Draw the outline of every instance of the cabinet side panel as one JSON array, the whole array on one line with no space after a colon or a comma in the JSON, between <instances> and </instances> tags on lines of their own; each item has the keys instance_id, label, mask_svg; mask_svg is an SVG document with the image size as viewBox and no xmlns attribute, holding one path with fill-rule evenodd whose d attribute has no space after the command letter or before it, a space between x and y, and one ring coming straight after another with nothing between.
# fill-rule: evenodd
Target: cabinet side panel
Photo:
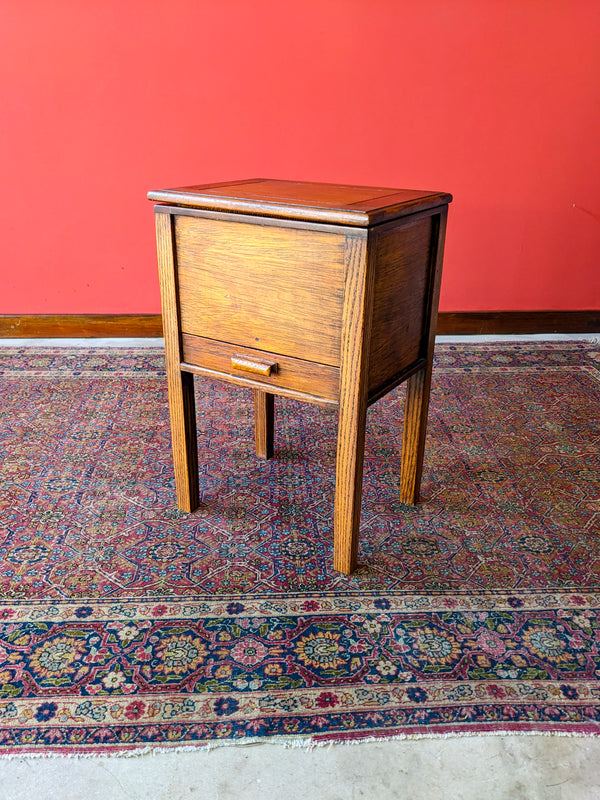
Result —
<instances>
[{"instance_id":1,"label":"cabinet side panel","mask_svg":"<svg viewBox=\"0 0 600 800\"><path fill-rule=\"evenodd\" d=\"M181 325L182 332L216 340L339 367L340 337L344 280L344 236L338 233L182 216L175 221Z\"/></svg>"},{"instance_id":2,"label":"cabinet side panel","mask_svg":"<svg viewBox=\"0 0 600 800\"><path fill-rule=\"evenodd\" d=\"M376 268L369 368L369 392L373 392L416 361L423 355L421 345L427 300L427 288L430 271L432 236L432 216L426 216L395 227L384 229L377 233L374 243Z\"/></svg>"}]
</instances>

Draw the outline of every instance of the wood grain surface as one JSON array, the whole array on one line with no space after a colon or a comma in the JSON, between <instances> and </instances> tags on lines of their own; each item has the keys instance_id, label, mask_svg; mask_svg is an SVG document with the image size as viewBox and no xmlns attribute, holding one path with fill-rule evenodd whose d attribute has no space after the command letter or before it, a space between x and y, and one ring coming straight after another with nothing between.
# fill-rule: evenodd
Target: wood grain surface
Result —
<instances>
[{"instance_id":1,"label":"wood grain surface","mask_svg":"<svg viewBox=\"0 0 600 800\"><path fill-rule=\"evenodd\" d=\"M152 191L147 194L149 199L159 202L205 209L215 209L255 214L272 218L285 218L327 222L339 224L366 227L438 206L451 201L451 195L439 192L391 188L355 186L297 181L291 181L257 178L236 182L199 185Z\"/></svg>"},{"instance_id":2,"label":"wood grain surface","mask_svg":"<svg viewBox=\"0 0 600 800\"><path fill-rule=\"evenodd\" d=\"M600 310L529 310L515 311L500 310L496 311L439 311L436 335L496 335L562 333L567 334L600 333ZM162 337L163 331L161 314L96 314L0 315L0 338L63 338Z\"/></svg>"},{"instance_id":3,"label":"wood grain surface","mask_svg":"<svg viewBox=\"0 0 600 800\"><path fill-rule=\"evenodd\" d=\"M373 316L369 361L369 393L375 393L395 375L408 367L419 358L426 303L427 280L431 256L432 216L424 216L403 224L374 229L374 240L376 273L375 278Z\"/></svg>"},{"instance_id":4,"label":"wood grain surface","mask_svg":"<svg viewBox=\"0 0 600 800\"><path fill-rule=\"evenodd\" d=\"M182 332L247 347L252 347L323 364L339 366L340 328L343 299L344 263L344 235L294 228L276 227L177 215L175 224L177 246L181 325Z\"/></svg>"},{"instance_id":5,"label":"wood grain surface","mask_svg":"<svg viewBox=\"0 0 600 800\"><path fill-rule=\"evenodd\" d=\"M406 394L400 484L400 502L414 505L419 501L421 480L425 448L429 401L441 279L448 209L444 207L434 218L431 233L432 241L430 251L431 257L428 269L427 292L422 338L421 353L426 363L424 369L412 375L408 380Z\"/></svg>"},{"instance_id":6,"label":"wood grain surface","mask_svg":"<svg viewBox=\"0 0 600 800\"><path fill-rule=\"evenodd\" d=\"M173 224L171 215L155 214L159 274L165 335L165 351L172 443L178 505L181 510L192 512L199 506L199 485L197 451L197 440L193 375L180 369L182 355L180 347L178 311L174 250Z\"/></svg>"},{"instance_id":7,"label":"wood grain surface","mask_svg":"<svg viewBox=\"0 0 600 800\"><path fill-rule=\"evenodd\" d=\"M273 457L274 449L274 398L273 394L257 389L254 392L255 422L255 445L256 455L263 460L267 460Z\"/></svg>"},{"instance_id":8,"label":"wood grain surface","mask_svg":"<svg viewBox=\"0 0 600 800\"><path fill-rule=\"evenodd\" d=\"M318 396L337 404L339 398L339 368L285 356L252 348L244 348L224 342L220 342L187 334L182 334L183 363L187 365L201 367L231 378L231 382L250 380L258 381L275 394L283 393L279 390L292 390L298 398L302 392L312 396ZM260 361L269 361L277 364L277 370L268 375L251 374L244 369L236 369L231 360L237 357Z\"/></svg>"},{"instance_id":9,"label":"wood grain surface","mask_svg":"<svg viewBox=\"0 0 600 800\"><path fill-rule=\"evenodd\" d=\"M340 385L340 406L338 427L334 523L334 568L349 575L356 567L361 506L365 427L366 423L368 361L372 313L374 278L374 264L368 260L367 233L362 231L360 236L347 235L346 240L346 275L345 296L342 323ZM375 251L370 248L371 258Z\"/></svg>"},{"instance_id":10,"label":"wood grain surface","mask_svg":"<svg viewBox=\"0 0 600 800\"><path fill-rule=\"evenodd\" d=\"M32 315L0 315L0 338L95 338L162 337L163 331L161 314L62 314Z\"/></svg>"}]
</instances>

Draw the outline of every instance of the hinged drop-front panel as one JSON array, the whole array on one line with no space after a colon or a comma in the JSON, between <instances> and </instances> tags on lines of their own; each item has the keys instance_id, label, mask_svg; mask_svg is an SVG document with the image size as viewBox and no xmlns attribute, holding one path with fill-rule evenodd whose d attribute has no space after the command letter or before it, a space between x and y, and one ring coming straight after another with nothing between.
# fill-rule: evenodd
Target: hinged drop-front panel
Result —
<instances>
[{"instance_id":1,"label":"hinged drop-front panel","mask_svg":"<svg viewBox=\"0 0 600 800\"><path fill-rule=\"evenodd\" d=\"M344 232L298 227L299 223L264 224L176 214L175 220L177 272L181 332L214 340L271 352L338 367L340 363L340 338L344 285Z\"/></svg>"}]
</instances>

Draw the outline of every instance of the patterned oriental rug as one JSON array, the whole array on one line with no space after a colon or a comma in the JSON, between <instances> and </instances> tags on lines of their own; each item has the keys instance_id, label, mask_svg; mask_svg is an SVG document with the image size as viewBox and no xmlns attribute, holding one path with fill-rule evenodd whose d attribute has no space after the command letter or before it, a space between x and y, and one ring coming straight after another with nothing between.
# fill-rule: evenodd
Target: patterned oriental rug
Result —
<instances>
[{"instance_id":1,"label":"patterned oriental rug","mask_svg":"<svg viewBox=\"0 0 600 800\"><path fill-rule=\"evenodd\" d=\"M397 502L404 391L397 389L369 410L359 570L349 578L331 569L336 413L281 398L276 403L276 458L266 464L253 456L253 403L249 390L197 381L202 508L191 516L176 509L162 351L0 348L0 754L119 753L145 748L200 746L271 739L307 744L381 737L512 732L600 733L600 346L591 342L437 346L422 502L416 509Z\"/></svg>"}]
</instances>

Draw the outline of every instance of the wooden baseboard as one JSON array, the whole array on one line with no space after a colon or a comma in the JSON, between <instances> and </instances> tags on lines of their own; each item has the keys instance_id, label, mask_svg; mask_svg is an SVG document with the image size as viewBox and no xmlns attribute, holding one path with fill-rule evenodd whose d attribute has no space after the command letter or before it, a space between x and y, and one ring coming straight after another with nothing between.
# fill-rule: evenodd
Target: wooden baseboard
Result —
<instances>
[{"instance_id":1,"label":"wooden baseboard","mask_svg":"<svg viewBox=\"0 0 600 800\"><path fill-rule=\"evenodd\" d=\"M600 310L578 311L540 311L440 312L438 319L437 335L492 335L566 333L600 333ZM0 315L0 338L95 338L162 337L162 323L160 314L124 315Z\"/></svg>"},{"instance_id":2,"label":"wooden baseboard","mask_svg":"<svg viewBox=\"0 0 600 800\"><path fill-rule=\"evenodd\" d=\"M505 335L561 333L600 333L600 310L583 310L581 311L503 311L481 312L443 312L438 315L437 335Z\"/></svg>"},{"instance_id":3,"label":"wooden baseboard","mask_svg":"<svg viewBox=\"0 0 600 800\"><path fill-rule=\"evenodd\" d=\"M95 338L162 337L162 322L160 314L127 315L95 315L26 315L22 316L12 315L0 316L0 338Z\"/></svg>"}]
</instances>

